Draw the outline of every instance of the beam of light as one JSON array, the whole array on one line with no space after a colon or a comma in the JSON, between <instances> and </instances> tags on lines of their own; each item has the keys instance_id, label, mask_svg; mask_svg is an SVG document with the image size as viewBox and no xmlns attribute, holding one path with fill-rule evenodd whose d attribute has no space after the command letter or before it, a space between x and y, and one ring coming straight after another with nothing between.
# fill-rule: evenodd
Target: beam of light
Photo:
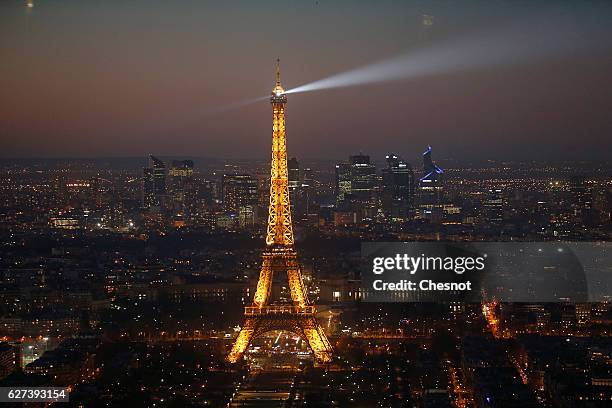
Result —
<instances>
[{"instance_id":1,"label":"beam of light","mask_svg":"<svg viewBox=\"0 0 612 408\"><path fill-rule=\"evenodd\" d=\"M569 16L558 15L537 15L534 19L517 24L452 39L365 66L344 72L287 90L286 94L305 92L418 78L424 76L438 75L503 65L536 63L548 58L560 57L610 46L611 42L605 32L604 22L594 13Z\"/></svg>"},{"instance_id":2,"label":"beam of light","mask_svg":"<svg viewBox=\"0 0 612 408\"><path fill-rule=\"evenodd\" d=\"M171 119L150 127L149 132L167 133L198 122L204 118L226 113L246 107L268 99L270 97L266 95L257 97L249 98L238 101L217 106L210 106L194 109L176 116Z\"/></svg>"},{"instance_id":3,"label":"beam of light","mask_svg":"<svg viewBox=\"0 0 612 408\"><path fill-rule=\"evenodd\" d=\"M226 104L219 106L210 108L204 111L204 115L213 115L227 112L242 108L256 103L267 99L270 97L267 95L265 96L260 96L255 98L251 98L231 103Z\"/></svg>"}]
</instances>

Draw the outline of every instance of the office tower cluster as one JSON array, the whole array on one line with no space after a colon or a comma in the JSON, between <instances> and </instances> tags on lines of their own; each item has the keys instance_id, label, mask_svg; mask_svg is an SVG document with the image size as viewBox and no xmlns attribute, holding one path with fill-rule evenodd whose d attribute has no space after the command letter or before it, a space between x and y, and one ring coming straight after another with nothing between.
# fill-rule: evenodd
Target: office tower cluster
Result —
<instances>
[{"instance_id":1,"label":"office tower cluster","mask_svg":"<svg viewBox=\"0 0 612 408\"><path fill-rule=\"evenodd\" d=\"M445 204L443 192L443 170L434 163L431 155L432 150L429 145L423 154L423 163L422 176L417 179L411 165L401 157L391 152L385 158L386 164L380 176L368 155L361 154L350 156L348 161L335 164L335 186L336 208L334 215L334 223L347 225L375 219L396 222L423 219L438 223L443 221L444 210L449 206Z\"/></svg>"},{"instance_id":2,"label":"office tower cluster","mask_svg":"<svg viewBox=\"0 0 612 408\"><path fill-rule=\"evenodd\" d=\"M190 160L177 160L165 161L151 154L148 159L148 165L142 169L140 200L140 207L142 211L144 224L160 228L164 226L182 227L187 226L201 226L226 230L247 229L262 225L265 221L265 209L269 200L269 192L266 186L269 182L266 174L259 174L254 169L226 163L219 168L216 164L206 170L206 175L194 170L194 162ZM309 210L309 191L312 181L310 168L300 168L300 164L296 158L291 158L288 162L288 184L292 209L296 220L306 220Z\"/></svg>"},{"instance_id":3,"label":"office tower cluster","mask_svg":"<svg viewBox=\"0 0 612 408\"><path fill-rule=\"evenodd\" d=\"M378 161L363 153L348 156L347 160L334 163L324 160L307 161L292 157L287 158L287 181L293 221L299 232L317 230L325 233L362 235L373 231L399 233L406 239L417 238L436 239L439 233L474 237L527 236L537 239L543 238L568 239L575 235L576 226L595 232L611 218L611 193L587 173L550 179L550 168L533 165L528 169L541 184L534 188L532 179L525 179L521 169L485 164L443 168L437 164L435 151L428 145L420 155L418 165L412 164L402 155L391 152ZM182 228L234 231L243 230L260 231L267 221L266 208L269 203L269 161L230 161L175 159L149 156L143 169L132 162L120 170L86 170L78 174L64 169L45 182L54 192L46 201L34 205L51 206L44 221L56 229L71 230L91 229L144 234Z\"/></svg>"},{"instance_id":4,"label":"office tower cluster","mask_svg":"<svg viewBox=\"0 0 612 408\"><path fill-rule=\"evenodd\" d=\"M148 165L142 169L141 198L141 217L142 225L162 230L165 226L182 227L207 219L207 211L213 198L214 186L212 181L202 177L194 169L194 162L190 160L172 160L167 162L151 154L148 158Z\"/></svg>"}]
</instances>

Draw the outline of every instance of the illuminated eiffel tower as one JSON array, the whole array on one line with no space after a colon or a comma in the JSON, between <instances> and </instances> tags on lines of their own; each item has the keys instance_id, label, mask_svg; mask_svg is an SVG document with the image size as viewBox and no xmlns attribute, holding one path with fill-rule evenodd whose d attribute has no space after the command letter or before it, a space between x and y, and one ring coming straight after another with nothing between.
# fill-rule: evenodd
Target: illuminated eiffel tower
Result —
<instances>
[{"instance_id":1,"label":"illuminated eiffel tower","mask_svg":"<svg viewBox=\"0 0 612 408\"><path fill-rule=\"evenodd\" d=\"M227 358L229 362L233 363L239 360L253 339L273 330L287 330L298 334L306 339L317 363L325 363L331 361L332 346L315 317L316 308L308 302L294 245L289 196L285 125L285 108L287 97L280 83L280 72L279 63L277 59L276 74L276 84L270 99L273 110L273 126L270 197L266 244L266 248L262 255L262 264L253 304L245 308L245 318L243 326ZM283 304L271 303L270 298L274 273L286 273L288 280L292 302Z\"/></svg>"}]
</instances>

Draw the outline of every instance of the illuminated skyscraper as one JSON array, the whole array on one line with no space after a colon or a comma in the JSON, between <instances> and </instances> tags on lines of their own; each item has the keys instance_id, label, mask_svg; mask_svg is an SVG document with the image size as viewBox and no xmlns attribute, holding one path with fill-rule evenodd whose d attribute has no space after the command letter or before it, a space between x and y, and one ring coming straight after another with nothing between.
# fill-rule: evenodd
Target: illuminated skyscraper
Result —
<instances>
[{"instance_id":1,"label":"illuminated skyscraper","mask_svg":"<svg viewBox=\"0 0 612 408\"><path fill-rule=\"evenodd\" d=\"M442 201L443 189L442 180L443 170L432 162L432 149L429 145L423 153L423 175L419 181L419 210L421 218L428 219L433 222L441 222L443 209Z\"/></svg>"},{"instance_id":2,"label":"illuminated skyscraper","mask_svg":"<svg viewBox=\"0 0 612 408\"><path fill-rule=\"evenodd\" d=\"M142 206L145 208L149 208L158 205L155 196L153 170L147 167L143 169L143 173L142 196Z\"/></svg>"},{"instance_id":3,"label":"illuminated skyscraper","mask_svg":"<svg viewBox=\"0 0 612 408\"><path fill-rule=\"evenodd\" d=\"M183 204L189 201L193 193L193 180L194 164L192 160L173 160L169 170L170 184L170 191L174 202Z\"/></svg>"},{"instance_id":4,"label":"illuminated skyscraper","mask_svg":"<svg viewBox=\"0 0 612 408\"><path fill-rule=\"evenodd\" d=\"M142 199L143 207L148 208L161 205L163 203L166 192L166 173L165 164L159 159L152 155L149 155L149 167L143 168L143 176Z\"/></svg>"},{"instance_id":5,"label":"illuminated skyscraper","mask_svg":"<svg viewBox=\"0 0 612 408\"><path fill-rule=\"evenodd\" d=\"M503 220L504 200L501 189L489 189L485 194L485 199L483 202L485 220L490 225L498 226L502 224Z\"/></svg>"},{"instance_id":6,"label":"illuminated skyscraper","mask_svg":"<svg viewBox=\"0 0 612 408\"><path fill-rule=\"evenodd\" d=\"M154 185L155 191L156 196L160 197L166 194L166 167L164 162L156 157L150 154L150 164L153 170Z\"/></svg>"},{"instance_id":7,"label":"illuminated skyscraper","mask_svg":"<svg viewBox=\"0 0 612 408\"><path fill-rule=\"evenodd\" d=\"M377 182L376 173L376 167L371 163L368 155L359 154L350 156L348 162L343 162L336 165L336 197L338 202L348 199L364 204L369 204L373 202Z\"/></svg>"},{"instance_id":8,"label":"illuminated skyscraper","mask_svg":"<svg viewBox=\"0 0 612 408\"><path fill-rule=\"evenodd\" d=\"M300 174L300 169L298 160L294 157L288 161L288 178L289 188L290 194L297 189L301 183Z\"/></svg>"},{"instance_id":9,"label":"illuminated skyscraper","mask_svg":"<svg viewBox=\"0 0 612 408\"><path fill-rule=\"evenodd\" d=\"M382 200L383 210L386 216L392 219L399 220L405 220L411 218L414 202L414 174L411 166L395 154L390 154L386 156L388 167L382 170L383 189L382 190Z\"/></svg>"},{"instance_id":10,"label":"illuminated skyscraper","mask_svg":"<svg viewBox=\"0 0 612 408\"><path fill-rule=\"evenodd\" d=\"M350 156L351 172L351 189L350 193L354 198L363 203L371 203L374 197L377 182L376 173L376 168L370 161L370 157L367 155L360 154L358 155Z\"/></svg>"},{"instance_id":11,"label":"illuminated skyscraper","mask_svg":"<svg viewBox=\"0 0 612 408\"><path fill-rule=\"evenodd\" d=\"M258 198L258 186L257 181L253 176L246 174L239 175L223 175L222 195L224 210L237 213L241 207L250 206L252 211L257 204Z\"/></svg>"},{"instance_id":12,"label":"illuminated skyscraper","mask_svg":"<svg viewBox=\"0 0 612 408\"><path fill-rule=\"evenodd\" d=\"M291 158L288 162L288 185L290 197L292 212L294 216L294 220L301 220L305 218L309 207L309 189L310 185L304 180L304 173L301 171L299 161L295 158Z\"/></svg>"},{"instance_id":13,"label":"illuminated skyscraper","mask_svg":"<svg viewBox=\"0 0 612 408\"><path fill-rule=\"evenodd\" d=\"M342 203L345 199L351 192L351 167L349 163L345 162L342 162L335 165L335 190L336 200L338 204Z\"/></svg>"}]
</instances>

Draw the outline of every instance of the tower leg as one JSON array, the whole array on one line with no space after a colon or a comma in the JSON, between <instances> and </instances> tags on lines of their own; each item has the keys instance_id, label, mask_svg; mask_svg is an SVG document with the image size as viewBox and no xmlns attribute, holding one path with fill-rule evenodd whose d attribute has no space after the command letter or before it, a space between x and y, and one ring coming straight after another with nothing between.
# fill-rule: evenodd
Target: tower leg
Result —
<instances>
[{"instance_id":1,"label":"tower leg","mask_svg":"<svg viewBox=\"0 0 612 408\"><path fill-rule=\"evenodd\" d=\"M290 291L291 297L294 304L298 306L303 307L307 305L305 291L303 282L300 270L296 263L295 267L287 271L288 276L288 280Z\"/></svg>"},{"instance_id":2,"label":"tower leg","mask_svg":"<svg viewBox=\"0 0 612 408\"><path fill-rule=\"evenodd\" d=\"M327 363L331 361L332 351L332 347L322 328L314 316L306 319L301 322L301 327L317 362L322 363Z\"/></svg>"},{"instance_id":3,"label":"tower leg","mask_svg":"<svg viewBox=\"0 0 612 408\"><path fill-rule=\"evenodd\" d=\"M270 256L263 255L262 264L260 274L257 285L256 291L253 302L255 306L261 307L267 304L270 296L272 284L272 260Z\"/></svg>"},{"instance_id":4,"label":"tower leg","mask_svg":"<svg viewBox=\"0 0 612 408\"><path fill-rule=\"evenodd\" d=\"M230 352L227 357L227 361L231 363L235 363L242 358L243 355L252 340L255 328L255 322L252 318L247 318L236 339L234 343Z\"/></svg>"}]
</instances>

